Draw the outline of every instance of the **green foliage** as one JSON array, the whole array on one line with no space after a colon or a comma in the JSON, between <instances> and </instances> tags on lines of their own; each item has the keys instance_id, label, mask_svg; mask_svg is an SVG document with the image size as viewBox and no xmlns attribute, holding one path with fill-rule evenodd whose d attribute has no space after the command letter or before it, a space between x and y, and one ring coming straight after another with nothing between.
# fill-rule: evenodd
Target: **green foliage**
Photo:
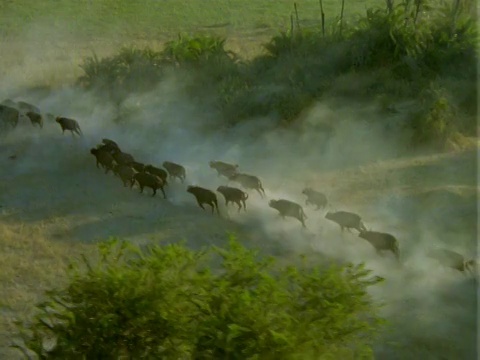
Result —
<instances>
[{"instance_id":1,"label":"green foliage","mask_svg":"<svg viewBox=\"0 0 480 360\"><path fill-rule=\"evenodd\" d=\"M226 126L257 117L273 116L278 120L277 124L290 124L301 118L300 114L316 100L329 93L359 99L374 98L384 95L399 101L414 99L436 79L461 79L459 90L446 94L453 107L460 107L470 117L457 129L471 133L476 130L476 71L477 59L476 46L478 38L472 1L438 3L432 0L405 0L389 8L369 8L365 15L355 20L329 23L325 35L319 25L291 29L280 33L264 44L265 54L247 62L240 62L235 54L225 49L225 38L207 35L182 35L166 44L163 51L124 49L116 56L100 60L95 56L86 60L83 66L85 74L81 79L86 86L99 88L103 94L111 95L118 104L128 93L152 89L160 81L165 71L174 71L181 81L187 95L203 104L213 104L224 116ZM424 106L409 123L415 131L415 142L432 141L444 142L451 132L445 121L456 121L449 113L441 114L448 106L440 98L438 103L422 102ZM341 89L342 79L364 79ZM431 106L437 110L427 116Z\"/></svg>"},{"instance_id":2,"label":"green foliage","mask_svg":"<svg viewBox=\"0 0 480 360\"><path fill-rule=\"evenodd\" d=\"M226 51L224 47L226 39L215 36L193 36L179 35L178 40L170 41L166 43L163 51L163 55L175 62L181 63L196 63L202 61L207 61L212 58L227 57L232 53Z\"/></svg>"},{"instance_id":3,"label":"green foliage","mask_svg":"<svg viewBox=\"0 0 480 360\"><path fill-rule=\"evenodd\" d=\"M203 251L190 251L182 245L152 246L143 251L137 247L113 240L100 247L100 260L73 264L70 270L70 280L68 286L47 292L48 300L38 305L39 312L30 324L18 324L26 347L44 359L90 358L115 359L121 357L135 358L240 359L372 358L371 345L383 321L378 315L379 305L374 303L367 292L367 288L380 282L363 265L322 268L305 265L282 267L277 266L272 258L261 258L257 251L244 248L234 237L230 237L229 246L225 248L214 247Z\"/></svg>"},{"instance_id":4,"label":"green foliage","mask_svg":"<svg viewBox=\"0 0 480 360\"><path fill-rule=\"evenodd\" d=\"M432 144L438 146L443 146L447 141L456 131L455 120L458 115L455 106L453 106L444 89L439 89L432 87L423 91L419 96L419 110L413 114L410 118L408 126L413 130L413 141L415 145Z\"/></svg>"},{"instance_id":5,"label":"green foliage","mask_svg":"<svg viewBox=\"0 0 480 360\"><path fill-rule=\"evenodd\" d=\"M128 93L139 92L150 89L157 84L163 76L165 61L160 53L148 48L143 49L139 49L132 47L123 47L117 55L100 59L95 54L91 57L85 59L81 66L85 74L78 79L79 84L86 88L94 89L105 95L113 95L114 100L119 101Z\"/></svg>"}]
</instances>

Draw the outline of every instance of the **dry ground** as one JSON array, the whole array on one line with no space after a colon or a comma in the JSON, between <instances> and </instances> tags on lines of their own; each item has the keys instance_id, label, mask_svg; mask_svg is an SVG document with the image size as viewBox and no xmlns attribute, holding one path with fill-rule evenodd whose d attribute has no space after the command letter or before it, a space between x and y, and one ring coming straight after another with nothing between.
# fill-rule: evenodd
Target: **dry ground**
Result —
<instances>
[{"instance_id":1,"label":"dry ground","mask_svg":"<svg viewBox=\"0 0 480 360\"><path fill-rule=\"evenodd\" d=\"M190 246L199 247L209 244L222 244L226 241L225 232L237 232L245 243L260 245L270 252L288 259L295 253L317 251L342 260L364 261L384 276L391 259L379 259L367 245L357 242L354 235L341 233L336 226L323 219L324 211L307 210L309 229L303 231L295 220L281 221L257 194L251 192L247 214L229 210L229 218L221 200L222 218L198 208L185 189L186 184L172 184L167 188L168 200L144 194L123 187L120 180L96 168L94 159L87 151L92 139L75 139L67 135L62 136L55 124L51 123L42 131L25 126L3 142L0 149L0 261L2 269L0 276L1 302L0 339L2 358L13 358L14 354L5 348L14 329L12 320L31 315L34 303L40 299L45 289L63 283L66 263L80 253L92 253L95 242L113 235L139 242L167 242L185 239ZM443 245L474 257L475 253L478 185L476 178L477 148L459 152L386 160L355 168L316 173L303 173L301 177L312 186L327 192L334 208L351 209L361 213L368 227L396 234L400 239L406 263L423 271L414 253L418 244ZM261 173L269 199L282 196L301 200L299 180L294 177L278 182L265 172ZM204 164L201 177L209 189L226 183ZM436 266L433 271L458 279L462 276Z\"/></svg>"}]
</instances>

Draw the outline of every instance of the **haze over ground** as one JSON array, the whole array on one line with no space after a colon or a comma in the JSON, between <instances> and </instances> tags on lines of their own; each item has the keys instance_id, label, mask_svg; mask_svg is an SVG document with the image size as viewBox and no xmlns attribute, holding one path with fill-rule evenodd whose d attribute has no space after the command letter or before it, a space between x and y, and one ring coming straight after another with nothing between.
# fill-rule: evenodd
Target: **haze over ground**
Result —
<instances>
[{"instance_id":1,"label":"haze over ground","mask_svg":"<svg viewBox=\"0 0 480 360\"><path fill-rule=\"evenodd\" d=\"M442 154L416 155L404 150L407 135L396 128L375 125L373 119L380 116L376 104L357 103L335 98L323 98L305 114L304 126L294 130L273 129L277 119L268 117L253 119L226 131L218 125L222 120L216 109L195 106L183 91L183 84L173 76L164 81L152 93L128 98L122 105L132 111L128 123L117 125L112 121L117 114L114 106L69 85L57 87L48 92L27 90L30 81L37 85L46 79L74 78L77 59L65 49L65 59L53 64L41 60L56 50L36 42L37 36L27 35L17 54L23 61L13 65L11 59L0 75L0 99L25 100L37 105L41 110L78 119L85 135L80 140L62 133L57 123L49 122L40 130L25 122L0 142L0 198L1 212L0 231L3 250L1 287L4 298L1 311L5 316L0 332L7 335L12 329L12 318L27 314L43 288L59 280L57 272L71 254L90 249L90 245L109 236L118 236L139 242L174 242L185 238L190 246L199 247L209 244L225 244L227 231L235 231L246 244L259 246L287 261L301 253L318 254L320 262L326 257L341 261L363 261L387 282L375 290L375 297L386 302L385 313L394 326L376 347L378 357L392 359L426 359L451 358L474 359L476 352L477 319L476 286L470 279L427 258L424 251L442 245L473 259L477 249L477 148ZM187 169L187 184L171 184L167 189L168 200L124 188L120 180L95 168L95 160L88 151L104 137L111 138L140 161L159 165L165 160L182 163ZM221 219L199 209L191 195L185 192L186 185L195 184L212 189L227 182L207 165L210 160L221 160L239 164L242 171L259 176L268 195L265 200L253 191L247 201L247 213L237 213L234 207L226 211L220 193ZM368 243L348 232L342 233L337 225L324 219L326 210L345 210L360 213L368 228L394 234L400 241L402 268L389 255L378 257ZM306 230L294 219L281 220L267 204L269 199L287 198L303 205L305 197L300 192L307 185L326 193L331 204L323 212L304 206L308 217ZM395 121L388 124L401 124L406 112L399 112ZM14 357L3 342L3 356ZM331 135L325 132L325 125L334 126Z\"/></svg>"}]
</instances>

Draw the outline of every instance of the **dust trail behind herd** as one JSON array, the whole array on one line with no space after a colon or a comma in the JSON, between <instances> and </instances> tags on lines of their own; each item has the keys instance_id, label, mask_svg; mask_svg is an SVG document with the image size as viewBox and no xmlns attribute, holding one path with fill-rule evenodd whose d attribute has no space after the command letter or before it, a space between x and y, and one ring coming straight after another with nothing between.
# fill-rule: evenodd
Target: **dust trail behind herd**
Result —
<instances>
[{"instance_id":1,"label":"dust trail behind herd","mask_svg":"<svg viewBox=\"0 0 480 360\"><path fill-rule=\"evenodd\" d=\"M379 299L386 302L385 313L395 326L378 345L377 354L383 358L438 358L439 354L451 354L460 358L471 358L475 355L476 325L476 285L455 271L443 268L425 256L425 250L437 246L445 246L471 257L476 257L477 194L475 151L424 158L398 158L407 134L387 128L372 120L379 116L373 106L326 100L318 103L305 117L304 125L293 131L275 129L274 117L254 119L228 130L220 130L221 117L209 107L191 103L182 93L175 78L164 81L152 94L129 98L122 106L132 111L129 120L118 126L114 122L118 109L97 99L93 94L66 87L52 93L30 93L12 100L29 100L43 111L78 119L85 135L81 139L62 133L57 123L46 123L42 131L25 122L1 140L0 146L2 175L0 182L1 222L6 225L22 222L27 226L53 219L62 219L47 226L44 234L56 242L91 242L111 236L120 236L137 242L186 240L190 246L199 247L209 244L225 244L225 232L235 231L245 243L262 247L266 252L291 259L298 253L317 255L319 260L364 262L387 282L371 292ZM187 168L187 184L174 183L167 188L167 200L125 189L118 179L95 168L95 159L88 151L105 137L112 139L139 161L159 166L165 160L178 162ZM189 183L213 189L228 182L207 166L210 160L221 160L240 164L240 170L260 177L267 193L266 199L251 191L246 212L237 213L235 208L225 209L220 193L222 218L198 208L192 196L184 190ZM323 218L329 209L353 211L360 214L369 228L394 234L399 240L403 266L398 266L391 257L378 257L367 242L348 232L341 233L338 226ZM294 218L282 221L275 210L268 207L268 200L283 198L303 204L305 199L301 192L306 185L326 193L330 201L328 209L318 211L305 207L308 218L306 230ZM403 119L400 113L388 123L401 125ZM387 343L388 339L397 342L401 350ZM6 93L0 93L1 100L11 96Z\"/></svg>"}]
</instances>

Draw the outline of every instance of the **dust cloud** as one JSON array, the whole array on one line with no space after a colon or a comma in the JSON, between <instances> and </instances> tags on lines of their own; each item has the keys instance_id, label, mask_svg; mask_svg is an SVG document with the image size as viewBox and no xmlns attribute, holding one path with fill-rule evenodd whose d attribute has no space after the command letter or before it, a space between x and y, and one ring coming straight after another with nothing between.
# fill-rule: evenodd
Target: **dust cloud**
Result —
<instances>
[{"instance_id":1,"label":"dust cloud","mask_svg":"<svg viewBox=\"0 0 480 360\"><path fill-rule=\"evenodd\" d=\"M390 123L373 105L357 104L338 99L321 99L305 115L300 126L288 130L279 128L274 117L253 118L227 130L223 128L221 115L215 109L194 103L185 95L182 85L174 75L164 80L150 93L130 96L119 106L108 103L92 93L70 86L49 90L24 90L24 78L18 79L18 71L1 78L0 99L24 100L37 106L45 113L70 117L79 120L84 136L78 139L67 132L62 135L60 127L53 120L45 121L43 130L33 126L23 117L18 127L1 138L1 203L4 209L19 214L22 221L62 215L70 219L71 228L65 230L64 241L92 241L116 235L138 241L174 241L186 238L191 246L198 247L211 243L224 244L226 231L238 231L253 244L275 255L292 257L301 253L319 254L335 261L365 262L385 283L372 290L372 296L386 304L383 310L391 326L386 330L376 347L377 357L384 359L474 359L476 354L477 312L475 281L455 270L443 267L425 255L431 247L446 247L465 255L468 259L476 257L476 194L475 173L469 169L461 173L466 179L449 178L442 190L436 191L450 163L417 179L411 167L383 170L382 163L394 162L401 158L406 136L398 129L387 128L386 123L401 124L405 114L398 114ZM119 180L95 167L95 158L88 152L104 138L112 139L138 161L159 166L166 160L185 165L188 180L183 184L173 182L166 189L168 200L139 195L137 190L125 189ZM217 193L222 217L203 212L185 190L188 184L214 189L229 182L207 166L212 159L240 164L240 171L260 177L266 191L266 199L250 190L246 212L225 208L222 196ZM356 232L341 232L338 225L325 219L326 211L344 210L359 213L368 228L394 234L400 241L401 265L389 254L380 257ZM306 230L294 218L281 219L276 210L268 208L268 199L289 199L303 205L308 217ZM326 209L316 211L305 205L305 197L301 192L308 185L326 194L330 202ZM407 196L404 190L428 183L432 177L439 181L427 201L420 195ZM449 190L455 180L473 187L474 193L461 194ZM121 124L114 122L120 111L129 114ZM28 51L21 66L34 66ZM450 197L446 200L436 199L445 190ZM471 169L473 157L466 160L464 166Z\"/></svg>"}]
</instances>

